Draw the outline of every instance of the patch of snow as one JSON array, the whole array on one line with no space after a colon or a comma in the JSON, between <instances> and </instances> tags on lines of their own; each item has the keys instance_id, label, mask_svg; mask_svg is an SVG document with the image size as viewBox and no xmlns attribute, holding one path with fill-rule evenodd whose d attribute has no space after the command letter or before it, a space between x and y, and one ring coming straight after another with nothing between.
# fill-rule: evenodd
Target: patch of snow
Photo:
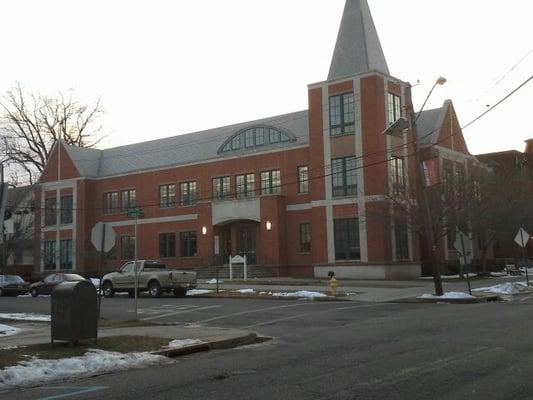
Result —
<instances>
[{"instance_id":1,"label":"patch of snow","mask_svg":"<svg viewBox=\"0 0 533 400\"><path fill-rule=\"evenodd\" d=\"M201 295L213 292L213 290L203 289L192 289L187 291L187 296L190 296Z\"/></svg>"},{"instance_id":2,"label":"patch of snow","mask_svg":"<svg viewBox=\"0 0 533 400\"><path fill-rule=\"evenodd\" d=\"M213 279L206 281L206 284L215 284L217 283L217 279L213 278ZM218 282L220 284L225 282L219 279Z\"/></svg>"},{"instance_id":3,"label":"patch of snow","mask_svg":"<svg viewBox=\"0 0 533 400\"><path fill-rule=\"evenodd\" d=\"M507 282L492 286L473 289L473 291L476 291L488 293L509 295L518 294L528 289L526 282Z\"/></svg>"},{"instance_id":4,"label":"patch of snow","mask_svg":"<svg viewBox=\"0 0 533 400\"><path fill-rule=\"evenodd\" d=\"M504 271L502 272L490 272L490 276L493 277L501 277L508 276L508 273Z\"/></svg>"},{"instance_id":5,"label":"patch of snow","mask_svg":"<svg viewBox=\"0 0 533 400\"><path fill-rule=\"evenodd\" d=\"M309 291L301 290L303 291L291 292L280 292L274 293L268 292L274 297L288 297L307 298L327 297L328 296L322 293Z\"/></svg>"},{"instance_id":6,"label":"patch of snow","mask_svg":"<svg viewBox=\"0 0 533 400\"><path fill-rule=\"evenodd\" d=\"M6 346L4 347L0 347L0 350L15 350L13 349L28 347L26 346Z\"/></svg>"},{"instance_id":7,"label":"patch of snow","mask_svg":"<svg viewBox=\"0 0 533 400\"><path fill-rule=\"evenodd\" d=\"M10 336L13 335L17 334L20 330L20 329L6 325L0 324L0 337Z\"/></svg>"},{"instance_id":8,"label":"patch of snow","mask_svg":"<svg viewBox=\"0 0 533 400\"><path fill-rule=\"evenodd\" d=\"M91 376L96 374L160 364L170 361L165 357L151 354L146 352L138 353L125 353L111 352L100 350L89 350L85 355L77 357L66 358L54 360L49 360L39 359L34 357L27 361L23 361L16 365L0 370L0 389L12 387L28 386L58 380L77 377Z\"/></svg>"},{"instance_id":9,"label":"patch of snow","mask_svg":"<svg viewBox=\"0 0 533 400\"><path fill-rule=\"evenodd\" d=\"M201 344L205 343L204 341L197 339L175 339L177 340L172 340L168 345L167 347L174 348L180 348L192 345Z\"/></svg>"},{"instance_id":10,"label":"patch of snow","mask_svg":"<svg viewBox=\"0 0 533 400\"><path fill-rule=\"evenodd\" d=\"M45 315L29 313L0 313L0 319L7 320L23 321L34 322L51 322L51 315Z\"/></svg>"},{"instance_id":11,"label":"patch of snow","mask_svg":"<svg viewBox=\"0 0 533 400\"><path fill-rule=\"evenodd\" d=\"M268 293L266 292L263 291L259 292L259 295L263 295Z\"/></svg>"},{"instance_id":12,"label":"patch of snow","mask_svg":"<svg viewBox=\"0 0 533 400\"><path fill-rule=\"evenodd\" d=\"M424 294L418 297L420 299L473 299L476 297L463 292L447 292L440 296L436 296L432 294Z\"/></svg>"},{"instance_id":13,"label":"patch of snow","mask_svg":"<svg viewBox=\"0 0 533 400\"><path fill-rule=\"evenodd\" d=\"M248 294L255 293L255 290L250 288L245 288L247 289L239 289L234 291L242 294Z\"/></svg>"},{"instance_id":14,"label":"patch of snow","mask_svg":"<svg viewBox=\"0 0 533 400\"><path fill-rule=\"evenodd\" d=\"M458 275L441 275L441 279L443 280L452 279L459 279L462 277L461 276L457 274ZM418 279L425 280L431 280L434 278L431 276L423 276L425 277L421 277ZM473 277L477 277L477 273L470 273L469 272L468 277L472 278ZM466 274L463 275L466 280Z\"/></svg>"}]
</instances>

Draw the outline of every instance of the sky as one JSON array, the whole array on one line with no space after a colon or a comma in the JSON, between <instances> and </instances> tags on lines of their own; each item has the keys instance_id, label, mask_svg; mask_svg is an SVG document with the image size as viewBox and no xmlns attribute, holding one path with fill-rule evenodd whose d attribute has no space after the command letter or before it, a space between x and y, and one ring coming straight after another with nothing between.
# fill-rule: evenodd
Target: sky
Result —
<instances>
[{"instance_id":1,"label":"sky","mask_svg":"<svg viewBox=\"0 0 533 400\"><path fill-rule=\"evenodd\" d=\"M74 90L79 101L90 103L100 98L106 112L104 122L107 135L99 147L104 148L192 132L307 109L307 84L326 80L345 0L204 0L200 1L42 0L17 0L0 3L0 37L2 41L0 61L0 92L5 92L18 81L28 90L48 95ZM391 74L414 85L413 93L416 110L439 75L446 77L447 83L435 90L426 108L438 107L447 99L452 99L461 124L466 124L533 75L533 0L439 0L368 0ZM513 149L523 151L525 138L533 138L533 127L528 117L533 111L533 81L463 132L470 150L474 154Z\"/></svg>"}]
</instances>

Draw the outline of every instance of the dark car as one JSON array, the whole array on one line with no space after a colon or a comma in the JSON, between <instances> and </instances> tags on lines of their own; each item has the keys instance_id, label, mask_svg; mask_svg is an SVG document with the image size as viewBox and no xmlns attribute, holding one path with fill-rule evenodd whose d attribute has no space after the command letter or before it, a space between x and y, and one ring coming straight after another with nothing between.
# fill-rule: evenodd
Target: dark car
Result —
<instances>
[{"instance_id":1,"label":"dark car","mask_svg":"<svg viewBox=\"0 0 533 400\"><path fill-rule=\"evenodd\" d=\"M33 283L30 287L30 292L33 298L39 295L50 295L55 286L63 282L72 281L82 281L87 280L81 276L77 274L67 273L55 273L48 276L39 282Z\"/></svg>"},{"instance_id":2,"label":"dark car","mask_svg":"<svg viewBox=\"0 0 533 400\"><path fill-rule=\"evenodd\" d=\"M30 289L30 284L24 281L20 276L14 275L0 275L0 296L7 295L14 295L16 296L22 294L26 294Z\"/></svg>"}]
</instances>

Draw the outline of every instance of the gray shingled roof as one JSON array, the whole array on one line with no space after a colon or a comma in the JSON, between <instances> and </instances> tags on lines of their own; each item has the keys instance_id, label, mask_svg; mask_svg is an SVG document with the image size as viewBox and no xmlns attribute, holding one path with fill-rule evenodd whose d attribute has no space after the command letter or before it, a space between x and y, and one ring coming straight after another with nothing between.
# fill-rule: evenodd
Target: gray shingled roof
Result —
<instances>
[{"instance_id":1,"label":"gray shingled roof","mask_svg":"<svg viewBox=\"0 0 533 400\"><path fill-rule=\"evenodd\" d=\"M104 177L145 170L169 167L210 160L222 159L242 154L248 154L278 148L288 148L308 144L309 140L308 125L308 110L296 112L233 125L134 144L101 150L80 148L80 147L65 145L68 153L81 175L85 177ZM291 133L296 137L296 141L285 142L237 151L218 154L219 148L229 136L247 127L253 127L257 125L276 127Z\"/></svg>"},{"instance_id":2,"label":"gray shingled roof","mask_svg":"<svg viewBox=\"0 0 533 400\"><path fill-rule=\"evenodd\" d=\"M437 144L439 137L442 124L443 124L446 113L446 101L442 107L423 111L419 116L417 122L417 131L419 142L422 146Z\"/></svg>"},{"instance_id":3,"label":"gray shingled roof","mask_svg":"<svg viewBox=\"0 0 533 400\"><path fill-rule=\"evenodd\" d=\"M389 70L370 11L369 7L366 0L346 0L344 11L330 68L328 80L333 80L354 75L372 70L376 70L389 75Z\"/></svg>"}]
</instances>

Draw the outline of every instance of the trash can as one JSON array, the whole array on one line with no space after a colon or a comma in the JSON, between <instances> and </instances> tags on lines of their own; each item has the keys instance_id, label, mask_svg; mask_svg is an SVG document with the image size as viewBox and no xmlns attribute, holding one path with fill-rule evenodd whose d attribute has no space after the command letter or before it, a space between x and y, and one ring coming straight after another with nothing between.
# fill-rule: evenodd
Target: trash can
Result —
<instances>
[{"instance_id":1,"label":"trash can","mask_svg":"<svg viewBox=\"0 0 533 400\"><path fill-rule=\"evenodd\" d=\"M87 339L97 339L97 298L95 286L91 283L87 281L73 281L58 284L52 292L51 299L51 340L52 344L57 340L69 341L74 344L80 340Z\"/></svg>"}]
</instances>

